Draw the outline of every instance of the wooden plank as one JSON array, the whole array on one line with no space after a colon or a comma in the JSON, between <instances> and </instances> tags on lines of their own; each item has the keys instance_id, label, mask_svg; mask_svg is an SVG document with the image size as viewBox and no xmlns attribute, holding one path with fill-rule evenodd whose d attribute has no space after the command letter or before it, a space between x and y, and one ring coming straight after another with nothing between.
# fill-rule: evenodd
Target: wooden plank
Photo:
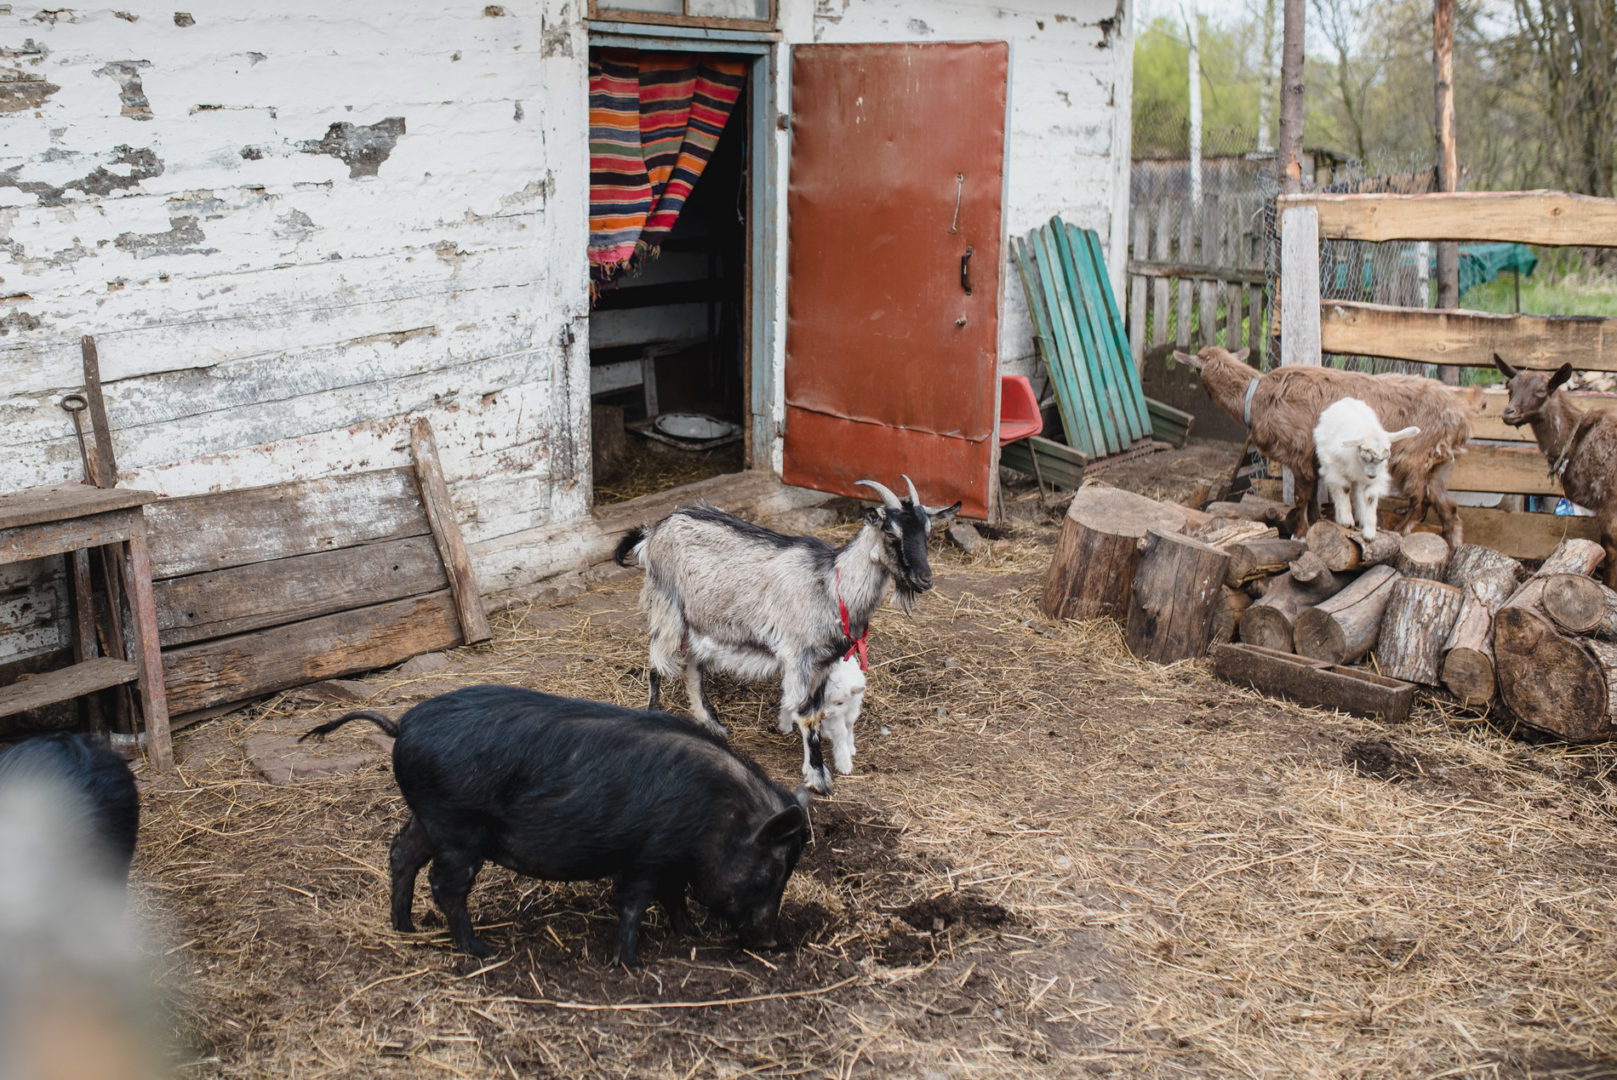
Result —
<instances>
[{"instance_id":1,"label":"wooden plank","mask_svg":"<svg viewBox=\"0 0 1617 1080\"><path fill-rule=\"evenodd\" d=\"M1517 494L1562 495L1560 480L1549 475L1547 461L1535 445L1519 443L1504 445L1473 442L1467 444L1466 451L1455 464L1447 479L1447 487L1452 490Z\"/></svg>"},{"instance_id":2,"label":"wooden plank","mask_svg":"<svg viewBox=\"0 0 1617 1080\"><path fill-rule=\"evenodd\" d=\"M1617 246L1617 200L1543 190L1522 192L1486 192L1354 195L1316 194L1280 196L1282 212L1304 206L1317 208L1322 238L1376 241L1398 240L1504 241L1557 246Z\"/></svg>"},{"instance_id":3,"label":"wooden plank","mask_svg":"<svg viewBox=\"0 0 1617 1080\"><path fill-rule=\"evenodd\" d=\"M1176 328L1175 341L1182 348L1190 346L1194 352L1204 343L1193 342L1190 333L1193 288L1189 281L1181 280L1177 284ZM1178 237L1178 252L1180 261L1189 261L1193 252L1193 217L1182 209Z\"/></svg>"},{"instance_id":4,"label":"wooden plank","mask_svg":"<svg viewBox=\"0 0 1617 1080\"><path fill-rule=\"evenodd\" d=\"M1199 329L1198 340L1205 345L1217 344L1217 289L1211 279L1204 279L1198 286L1198 309ZM1209 194L1203 198L1199 259L1206 262L1217 262L1221 253L1218 246L1218 204L1215 196Z\"/></svg>"},{"instance_id":5,"label":"wooden plank","mask_svg":"<svg viewBox=\"0 0 1617 1080\"><path fill-rule=\"evenodd\" d=\"M57 703L136 680L140 671L134 663L109 657L98 657L87 661L29 677L0 689L0 718Z\"/></svg>"},{"instance_id":6,"label":"wooden plank","mask_svg":"<svg viewBox=\"0 0 1617 1080\"><path fill-rule=\"evenodd\" d=\"M1056 398L1066 437L1087 454L1098 457L1096 448L1100 443L1090 417L1084 411L1076 382L1065 361L1065 343L1055 313L1050 309L1044 281L1034 260L1036 254L1030 244L1037 234L1036 230L1028 239L1013 239L1012 247L1049 376L1057 391Z\"/></svg>"},{"instance_id":7,"label":"wooden plank","mask_svg":"<svg viewBox=\"0 0 1617 1080\"><path fill-rule=\"evenodd\" d=\"M431 592L443 588L447 579L434 537L420 536L384 541L157 581L154 592L161 643L165 647L240 633Z\"/></svg>"},{"instance_id":8,"label":"wooden plank","mask_svg":"<svg viewBox=\"0 0 1617 1080\"><path fill-rule=\"evenodd\" d=\"M453 646L460 642L460 628L452 594L447 588L435 593L167 650L163 656L169 708L176 714L244 700L318 680L343 676L395 664L421 653Z\"/></svg>"},{"instance_id":9,"label":"wooden plank","mask_svg":"<svg viewBox=\"0 0 1617 1080\"><path fill-rule=\"evenodd\" d=\"M1515 367L1553 369L1570 360L1580 370L1617 371L1617 317L1547 316L1419 309L1357 302L1329 300L1320 307L1321 345L1326 352L1377 356L1444 365L1491 367L1494 352L1502 355Z\"/></svg>"},{"instance_id":10,"label":"wooden plank","mask_svg":"<svg viewBox=\"0 0 1617 1080\"><path fill-rule=\"evenodd\" d=\"M1170 282L1165 278L1160 278L1152 284L1152 345L1160 344L1167 340L1167 317L1170 295ZM1154 216L1151 255L1152 261L1160 266L1167 261L1170 249L1170 239L1168 225L1168 204L1164 202L1158 205Z\"/></svg>"},{"instance_id":11,"label":"wooden plank","mask_svg":"<svg viewBox=\"0 0 1617 1080\"><path fill-rule=\"evenodd\" d=\"M141 705L142 723L147 737L146 754L154 770L167 771L173 768L171 739L168 724L168 710L152 586L149 547L144 524L142 520L124 547L127 561L125 566L127 591L131 616L130 649L139 670L137 685Z\"/></svg>"},{"instance_id":12,"label":"wooden plank","mask_svg":"<svg viewBox=\"0 0 1617 1080\"><path fill-rule=\"evenodd\" d=\"M81 337L81 355L86 397L95 439L92 455L89 459L92 482L98 487L110 489L117 485L117 468L111 438L111 431L102 391L97 347L93 337L85 335Z\"/></svg>"},{"instance_id":13,"label":"wooden plank","mask_svg":"<svg viewBox=\"0 0 1617 1080\"><path fill-rule=\"evenodd\" d=\"M1536 444L1531 427L1527 425L1517 428L1504 423L1499 417L1508 402L1508 394L1501 388L1492 388L1476 394L1480 412L1472 423L1472 438L1477 439L1519 441ZM1568 395L1581 409L1597 411L1617 411L1617 394L1584 392L1573 392Z\"/></svg>"},{"instance_id":14,"label":"wooden plank","mask_svg":"<svg viewBox=\"0 0 1617 1080\"><path fill-rule=\"evenodd\" d=\"M1480 544L1517 559L1539 560L1549 556L1563 539L1573 538L1599 541L1599 530L1593 517L1508 511L1491 508L1460 506L1458 510L1467 543ZM1428 519L1435 531L1435 516L1429 514Z\"/></svg>"},{"instance_id":15,"label":"wooden plank","mask_svg":"<svg viewBox=\"0 0 1617 1080\"><path fill-rule=\"evenodd\" d=\"M1130 260L1127 264L1127 273L1153 279L1203 279L1241 284L1261 284L1264 279L1263 271L1198 263L1170 263L1151 260Z\"/></svg>"},{"instance_id":16,"label":"wooden plank","mask_svg":"<svg viewBox=\"0 0 1617 1080\"><path fill-rule=\"evenodd\" d=\"M1151 425L1145 403L1141 373L1137 366L1129 362L1127 344L1120 312L1112 290L1105 258L1096 231L1068 225L1069 239L1076 245L1082 245L1079 251L1080 267L1086 266L1083 256L1087 251L1087 276L1091 286L1085 296L1097 298L1100 306L1098 312L1111 343L1109 353L1120 383L1128 413L1132 419L1132 435L1136 439L1150 435Z\"/></svg>"},{"instance_id":17,"label":"wooden plank","mask_svg":"<svg viewBox=\"0 0 1617 1080\"><path fill-rule=\"evenodd\" d=\"M1264 313L1264 286L1260 284L1250 290L1247 299L1247 333L1245 345L1252 349L1252 361L1255 367L1262 348L1262 341L1267 335L1267 323Z\"/></svg>"},{"instance_id":18,"label":"wooden plank","mask_svg":"<svg viewBox=\"0 0 1617 1080\"><path fill-rule=\"evenodd\" d=\"M56 522L118 510L149 503L159 498L154 492L125 489L102 488L80 483L69 483L29 488L0 495L0 530L48 522Z\"/></svg>"},{"instance_id":19,"label":"wooden plank","mask_svg":"<svg viewBox=\"0 0 1617 1080\"><path fill-rule=\"evenodd\" d=\"M1107 416L1102 406L1102 388L1094 383L1085 359L1074 311L1059 299L1064 280L1051 229L1041 226L1029 236L1036 249L1036 267L1047 309L1050 313L1065 379L1069 386L1075 388L1073 410L1088 430L1090 446L1083 448L1095 458L1114 453L1122 448L1122 441L1107 422Z\"/></svg>"},{"instance_id":20,"label":"wooden plank","mask_svg":"<svg viewBox=\"0 0 1617 1080\"><path fill-rule=\"evenodd\" d=\"M1145 345L1146 318L1146 296L1148 288L1146 277L1129 269L1128 299L1129 305L1129 335L1132 359L1137 369L1142 365ZM1131 253L1140 259L1146 258L1149 227L1149 218L1141 213L1133 216Z\"/></svg>"},{"instance_id":21,"label":"wooden plank","mask_svg":"<svg viewBox=\"0 0 1617 1080\"><path fill-rule=\"evenodd\" d=\"M423 504L456 604L465 643L469 644L489 639L491 633L468 552L464 544L443 473L430 423L424 416L415 420L412 426L411 450Z\"/></svg>"},{"instance_id":22,"label":"wooden plank","mask_svg":"<svg viewBox=\"0 0 1617 1080\"><path fill-rule=\"evenodd\" d=\"M1321 309L1319 299L1319 231L1317 214L1313 206L1303 205L1286 209L1282 218L1282 250L1280 303L1282 364L1319 364L1321 360Z\"/></svg>"},{"instance_id":23,"label":"wooden plank","mask_svg":"<svg viewBox=\"0 0 1617 1080\"><path fill-rule=\"evenodd\" d=\"M1077 336L1076 352L1077 362L1085 371L1094 395L1088 409L1096 415L1106 439L1107 452L1116 454L1126 447L1131 436L1121 396L1101 351L1100 329L1086 300L1069 239L1059 218L1053 218L1046 230L1055 266L1059 267L1059 301L1068 314Z\"/></svg>"},{"instance_id":24,"label":"wooden plank","mask_svg":"<svg viewBox=\"0 0 1617 1080\"><path fill-rule=\"evenodd\" d=\"M373 542L431 533L412 471L403 467L160 501L149 506L146 513L153 554L155 577L160 579Z\"/></svg>"},{"instance_id":25,"label":"wooden plank","mask_svg":"<svg viewBox=\"0 0 1617 1080\"><path fill-rule=\"evenodd\" d=\"M139 510L131 508L55 522L44 522L0 531L0 564L60 554L79 548L95 547L123 541L129 537L134 526L140 519Z\"/></svg>"},{"instance_id":26,"label":"wooden plank","mask_svg":"<svg viewBox=\"0 0 1617 1080\"><path fill-rule=\"evenodd\" d=\"M1363 670L1327 664L1275 650L1243 643L1217 645L1213 651L1213 674L1229 682L1252 687L1268 695L1286 698L1307 705L1338 709L1358 715L1396 721L1406 720L1414 700L1415 686Z\"/></svg>"}]
</instances>

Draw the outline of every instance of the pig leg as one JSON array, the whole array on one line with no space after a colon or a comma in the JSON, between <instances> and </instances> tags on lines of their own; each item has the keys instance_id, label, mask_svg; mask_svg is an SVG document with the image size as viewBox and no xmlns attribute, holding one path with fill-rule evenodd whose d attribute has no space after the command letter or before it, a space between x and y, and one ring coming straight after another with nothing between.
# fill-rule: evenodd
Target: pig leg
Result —
<instances>
[{"instance_id":1,"label":"pig leg","mask_svg":"<svg viewBox=\"0 0 1617 1080\"><path fill-rule=\"evenodd\" d=\"M702 680L702 672L700 664L693 659L687 659L685 669L685 679L688 699L691 711L704 725L721 737L727 737L727 730L717 719L710 700L707 695Z\"/></svg>"},{"instance_id":2,"label":"pig leg","mask_svg":"<svg viewBox=\"0 0 1617 1080\"><path fill-rule=\"evenodd\" d=\"M467 906L467 899L482 861L470 851L458 849L440 850L434 856L429 878L434 899L444 914L452 940L457 948L478 957L489 957L493 953L475 934Z\"/></svg>"},{"instance_id":3,"label":"pig leg","mask_svg":"<svg viewBox=\"0 0 1617 1080\"><path fill-rule=\"evenodd\" d=\"M700 931L690 915L686 902L684 882L662 884L657 890L657 900L669 917L672 928L677 935L684 937L700 937Z\"/></svg>"},{"instance_id":4,"label":"pig leg","mask_svg":"<svg viewBox=\"0 0 1617 1080\"><path fill-rule=\"evenodd\" d=\"M416 818L412 815L393 841L390 848L391 914L393 929L406 933L414 932L412 907L415 883L420 869L432 858L432 845L429 837Z\"/></svg>"},{"instance_id":5,"label":"pig leg","mask_svg":"<svg viewBox=\"0 0 1617 1080\"><path fill-rule=\"evenodd\" d=\"M638 957L638 946L641 923L652 899L653 889L644 880L620 878L616 883L615 898L619 919L616 943L612 961L632 970L642 966Z\"/></svg>"}]
</instances>

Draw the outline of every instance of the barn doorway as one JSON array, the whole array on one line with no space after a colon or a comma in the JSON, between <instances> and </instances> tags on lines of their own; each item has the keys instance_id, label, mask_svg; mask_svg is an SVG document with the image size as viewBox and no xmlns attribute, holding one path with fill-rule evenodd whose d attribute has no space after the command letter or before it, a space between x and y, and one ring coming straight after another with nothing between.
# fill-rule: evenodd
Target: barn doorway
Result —
<instances>
[{"instance_id":1,"label":"barn doorway","mask_svg":"<svg viewBox=\"0 0 1617 1080\"><path fill-rule=\"evenodd\" d=\"M748 465L751 329L748 261L752 242L753 70L757 57L598 45L591 47L592 101L592 307L589 323L595 506L617 503L742 469ZM658 191L656 181L636 188L602 154L601 126L635 124L631 79L639 62L643 111L658 109L645 140L665 151L680 142L679 127L690 124L677 165ZM715 143L703 145L701 123L729 93L735 94ZM663 196L699 168L670 225L658 216L674 199ZM602 71L623 78L610 84L615 114L603 111ZM646 232L636 245L629 234L646 213L648 197L652 207ZM594 264L602 251L617 259L633 244L630 257L603 270ZM664 112L664 98L686 96ZM720 72L715 81L703 82L703 72Z\"/></svg>"}]
</instances>

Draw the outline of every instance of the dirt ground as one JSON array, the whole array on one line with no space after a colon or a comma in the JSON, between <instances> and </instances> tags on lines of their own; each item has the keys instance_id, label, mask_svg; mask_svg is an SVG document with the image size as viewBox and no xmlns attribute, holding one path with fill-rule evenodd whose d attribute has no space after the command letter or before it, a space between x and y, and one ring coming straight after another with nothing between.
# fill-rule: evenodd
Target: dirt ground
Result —
<instances>
[{"instance_id":1,"label":"dirt ground","mask_svg":"<svg viewBox=\"0 0 1617 1080\"><path fill-rule=\"evenodd\" d=\"M485 869L472 896L474 918L497 955L486 963L450 953L423 881L415 901L422 933L397 935L387 926L386 846L404 814L381 744L351 725L310 755L345 771L270 785L250 757L345 708L280 699L182 734L178 778L149 783L135 894L169 998L184 1077L978 1077L1617 1077L1617 863L1613 748L1532 744L1483 719L1431 704L1397 727L1273 701L1214 680L1203 662L1160 668L1132 660L1109 622L1049 624L1036 603L1060 515L1021 498L1011 534L976 557L939 545L933 557L938 586L912 618L889 607L874 622L871 678L854 774L812 807L815 835L782 906L790 948L753 956L713 922L700 941L676 940L654 911L636 974L605 967L613 922L605 883L552 884ZM493 680L638 705L646 694L637 574L622 574L565 604L505 612L492 642L452 652L440 670L366 678L367 704L390 714L452 687ZM775 734L770 688L720 684L715 699L736 743L782 781L797 782L798 740ZM1104 479L1162 494L1233 465L1231 450L1204 446L1113 467Z\"/></svg>"}]
</instances>

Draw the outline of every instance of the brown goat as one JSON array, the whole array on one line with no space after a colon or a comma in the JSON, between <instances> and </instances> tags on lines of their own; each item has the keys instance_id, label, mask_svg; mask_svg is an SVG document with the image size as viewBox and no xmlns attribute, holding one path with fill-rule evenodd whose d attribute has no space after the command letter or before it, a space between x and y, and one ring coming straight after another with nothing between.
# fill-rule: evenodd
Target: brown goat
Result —
<instances>
[{"instance_id":1,"label":"brown goat","mask_svg":"<svg viewBox=\"0 0 1617 1080\"><path fill-rule=\"evenodd\" d=\"M1295 477L1297 504L1293 511L1293 533L1300 534L1313 519L1317 472L1313 433L1321 411L1336 401L1348 397L1360 398L1373 408L1384 427L1393 430L1413 425L1420 427L1420 434L1393 444L1389 465L1392 477L1411 505L1397 527L1406 533L1422 520L1429 505L1436 511L1444 536L1454 549L1462 543L1462 525L1444 482L1448 471L1470 437L1470 421L1476 410L1448 387L1428 377L1395 374L1375 375L1311 365L1282 366L1262 374L1244 362L1250 350L1234 353L1210 345L1195 356L1175 351L1175 358L1201 370L1202 383L1213 402L1247 425L1253 446L1290 469Z\"/></svg>"},{"instance_id":2,"label":"brown goat","mask_svg":"<svg viewBox=\"0 0 1617 1080\"><path fill-rule=\"evenodd\" d=\"M1508 403L1500 419L1513 426L1531 425L1537 444L1549 462L1551 474L1559 478L1567 498L1594 512L1605 551L1605 584L1617 589L1617 413L1588 411L1578 408L1565 393L1555 393L1570 378L1573 369L1569 362L1553 373L1514 369L1496 353L1494 363L1507 378Z\"/></svg>"}]
</instances>

